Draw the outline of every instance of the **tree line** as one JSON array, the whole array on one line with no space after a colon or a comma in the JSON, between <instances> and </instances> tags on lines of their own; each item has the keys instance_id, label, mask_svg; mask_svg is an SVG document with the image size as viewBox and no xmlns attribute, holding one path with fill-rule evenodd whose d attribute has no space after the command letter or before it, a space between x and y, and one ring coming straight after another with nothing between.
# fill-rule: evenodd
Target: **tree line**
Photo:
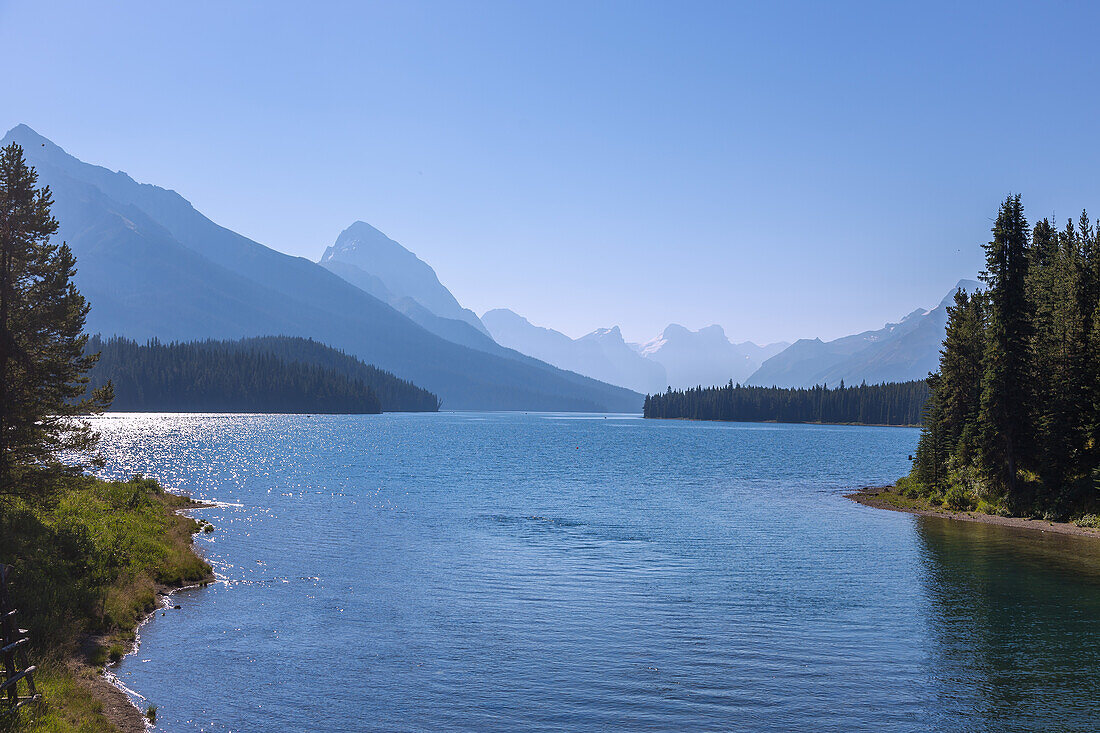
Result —
<instances>
[{"instance_id":1,"label":"tree line","mask_svg":"<svg viewBox=\"0 0 1100 733\"><path fill-rule=\"evenodd\" d=\"M294 337L263 337L229 341L213 340L165 343L153 338L144 344L120 337L105 339L95 336L88 341L86 352L100 354L88 377L91 389L111 383L114 393L113 410L130 411L326 413L370 414L385 411L437 411L441 403L433 393L337 350L310 339Z\"/></svg>"},{"instance_id":2,"label":"tree line","mask_svg":"<svg viewBox=\"0 0 1100 733\"><path fill-rule=\"evenodd\" d=\"M906 491L932 497L958 509L985 503L991 511L1058 518L1095 510L1100 479L1100 233L1085 213L1059 227L1046 218L1029 227L1019 195L1003 202L985 250L986 270L980 275L985 288L973 294L959 292L950 308L938 372L930 377L931 392L913 470L899 485Z\"/></svg>"},{"instance_id":3,"label":"tree line","mask_svg":"<svg viewBox=\"0 0 1100 733\"><path fill-rule=\"evenodd\" d=\"M646 418L677 418L727 421L904 425L917 425L920 421L924 404L930 392L926 380L908 382L871 385L845 386L843 380L837 388L820 385L810 388L757 387L730 383L720 387L699 387L682 390L669 389L663 394L647 395L642 412Z\"/></svg>"}]
</instances>

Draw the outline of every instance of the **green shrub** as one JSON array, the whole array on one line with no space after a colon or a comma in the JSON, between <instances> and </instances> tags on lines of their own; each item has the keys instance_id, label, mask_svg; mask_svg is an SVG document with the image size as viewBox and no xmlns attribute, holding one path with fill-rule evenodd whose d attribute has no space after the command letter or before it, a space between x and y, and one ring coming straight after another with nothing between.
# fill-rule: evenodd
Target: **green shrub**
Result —
<instances>
[{"instance_id":1,"label":"green shrub","mask_svg":"<svg viewBox=\"0 0 1100 733\"><path fill-rule=\"evenodd\" d=\"M127 482L104 482L89 478L75 478L46 506L16 500L0 506L0 561L13 565L12 601L29 630L36 657L48 654L60 660L72 654L84 634L106 634L112 636L103 655L110 657L115 638L124 638L156 604L156 583L176 585L208 578L209 566L190 549L191 534L199 527L195 521L172 513L183 501L163 492L154 480L137 477Z\"/></svg>"},{"instance_id":2,"label":"green shrub","mask_svg":"<svg viewBox=\"0 0 1100 733\"><path fill-rule=\"evenodd\" d=\"M0 562L14 566L10 591L21 625L30 629L31 648L28 653L41 671L36 677L46 700L33 711L26 708L13 718L18 729L65 732L114 730L102 714L102 704L80 684L70 659L82 654L94 668L120 660L134 641L137 624L156 607L157 584L174 585L204 581L210 577L210 567L191 550L192 534L200 529L198 522L174 513L189 504L186 499L164 492L155 481L138 476L126 482L106 482L87 477L70 478L47 503L13 499L0 503ZM155 705L146 714L155 722ZM0 713L0 731L5 731L3 717Z\"/></svg>"},{"instance_id":3,"label":"green shrub","mask_svg":"<svg viewBox=\"0 0 1100 733\"><path fill-rule=\"evenodd\" d=\"M126 655L126 649L120 644L112 644L108 650L108 658L113 664L118 662Z\"/></svg>"},{"instance_id":4,"label":"green shrub","mask_svg":"<svg viewBox=\"0 0 1100 733\"><path fill-rule=\"evenodd\" d=\"M952 484L946 491L941 502L943 506L956 511L966 511L971 509L975 504L973 497L965 488L956 484Z\"/></svg>"},{"instance_id":5,"label":"green shrub","mask_svg":"<svg viewBox=\"0 0 1100 733\"><path fill-rule=\"evenodd\" d=\"M975 510L976 512L990 515L1001 516L1009 516L1009 514L1005 507L999 503L992 503L980 498L977 503Z\"/></svg>"},{"instance_id":6,"label":"green shrub","mask_svg":"<svg viewBox=\"0 0 1100 733\"><path fill-rule=\"evenodd\" d=\"M913 499L923 497L927 495L928 491L926 487L911 476L906 476L898 479L895 487L896 491L905 497Z\"/></svg>"}]
</instances>

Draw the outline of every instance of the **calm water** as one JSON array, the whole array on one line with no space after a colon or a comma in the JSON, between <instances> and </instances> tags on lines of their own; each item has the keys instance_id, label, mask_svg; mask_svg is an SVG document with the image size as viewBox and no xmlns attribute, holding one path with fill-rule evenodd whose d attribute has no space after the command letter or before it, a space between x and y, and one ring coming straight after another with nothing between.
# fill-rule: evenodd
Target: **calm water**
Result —
<instances>
[{"instance_id":1,"label":"calm water","mask_svg":"<svg viewBox=\"0 0 1100 733\"><path fill-rule=\"evenodd\" d=\"M125 684L159 707L158 726L169 731L434 730L666 730L925 731L1096 730L1100 723L1100 557L1090 541L935 520L864 508L842 497L845 489L890 481L905 471L918 434L909 429L659 422L623 417L462 413L349 417L263 416L113 416L99 420L114 473L147 472L174 488L226 504L200 513L218 528L196 540L225 582L174 596L181 606L143 626L141 648L116 670Z\"/></svg>"}]
</instances>

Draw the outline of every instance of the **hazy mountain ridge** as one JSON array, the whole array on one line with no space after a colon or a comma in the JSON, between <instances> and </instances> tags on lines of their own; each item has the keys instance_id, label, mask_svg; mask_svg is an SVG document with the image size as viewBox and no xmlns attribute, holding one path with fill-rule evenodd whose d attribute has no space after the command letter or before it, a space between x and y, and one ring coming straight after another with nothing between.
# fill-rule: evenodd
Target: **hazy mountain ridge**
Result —
<instances>
[{"instance_id":1,"label":"hazy mountain ridge","mask_svg":"<svg viewBox=\"0 0 1100 733\"><path fill-rule=\"evenodd\" d=\"M396 295L377 277L353 264L336 260L330 260L323 263L324 268L389 305L428 331L451 342L479 350L511 358L489 335L466 321L439 316L411 297Z\"/></svg>"},{"instance_id":2,"label":"hazy mountain ridge","mask_svg":"<svg viewBox=\"0 0 1100 733\"><path fill-rule=\"evenodd\" d=\"M952 303L955 292L961 288L971 293L979 287L977 281L961 280L932 310L917 309L896 323L888 323L881 329L864 332L826 342L816 339L801 339L782 352L766 361L748 380L748 384L762 386L805 387L826 383L836 385L842 380L851 385L864 381L870 384L922 379L937 368L947 320L946 307Z\"/></svg>"},{"instance_id":3,"label":"hazy mountain ridge","mask_svg":"<svg viewBox=\"0 0 1100 733\"><path fill-rule=\"evenodd\" d=\"M809 387L818 384L903 382L922 379L937 368L947 320L946 311L959 287L973 293L980 285L972 280L960 280L934 309L917 308L895 323L887 323L881 328L826 341L816 338L759 346L752 342L732 343L720 326L714 325L695 331L671 323L659 336L642 344L625 344L617 328L599 330L576 340L552 329L535 326L506 308L487 312L482 320L498 342L565 368L648 393L662 392L668 385L675 389L720 385L732 382L758 386ZM639 358L633 359L622 351L623 344ZM590 348L600 343L602 352Z\"/></svg>"},{"instance_id":4,"label":"hazy mountain ridge","mask_svg":"<svg viewBox=\"0 0 1100 733\"><path fill-rule=\"evenodd\" d=\"M496 309L483 314L482 320L497 342L567 369L649 393L662 392L669 386L676 388L744 381L765 360L786 347L786 342L761 347L751 342L731 343L720 326L711 326L695 332L672 323L656 338L644 344L626 343L618 327L599 329L576 340L550 328L536 326L508 309Z\"/></svg>"},{"instance_id":5,"label":"hazy mountain ridge","mask_svg":"<svg viewBox=\"0 0 1100 733\"><path fill-rule=\"evenodd\" d=\"M661 364L665 368L669 385L676 388L725 384L731 380L737 383L743 382L768 358L788 346L785 342L759 346L752 342L731 343L721 326L713 325L694 331L677 324L669 324L657 338L636 347L641 355Z\"/></svg>"},{"instance_id":6,"label":"hazy mountain ridge","mask_svg":"<svg viewBox=\"0 0 1100 733\"><path fill-rule=\"evenodd\" d=\"M78 259L76 283L93 304L87 327L92 331L141 339L152 337L167 339L237 338L273 334L312 337L439 394L447 408L630 411L640 409L640 395L560 370L517 354L505 357L467 348L435 336L385 303L309 260L280 253L209 221L176 192L132 180L128 175L81 162L22 124L7 133L2 143L19 142L29 163L54 192L55 214L61 223L60 237L68 241Z\"/></svg>"},{"instance_id":7,"label":"hazy mountain ridge","mask_svg":"<svg viewBox=\"0 0 1100 733\"><path fill-rule=\"evenodd\" d=\"M464 322L485 336L490 335L478 317L470 310L462 307L453 295L439 280L433 268L412 252L366 222L356 221L341 233L334 244L326 249L319 261L321 265L338 273L360 277L356 270L371 278L371 289L355 283L380 299L408 315L408 310L417 311L410 301L440 318ZM357 269L350 271L348 265Z\"/></svg>"},{"instance_id":8,"label":"hazy mountain ridge","mask_svg":"<svg viewBox=\"0 0 1100 733\"><path fill-rule=\"evenodd\" d=\"M600 329L575 340L555 330L534 325L521 316L507 309L494 309L482 315L482 321L498 343L565 369L641 392L663 390L666 385L663 366L639 356L624 340L618 327Z\"/></svg>"},{"instance_id":9,"label":"hazy mountain ridge","mask_svg":"<svg viewBox=\"0 0 1100 733\"><path fill-rule=\"evenodd\" d=\"M314 337L440 393L448 407L511 409L622 409L631 399L585 379L578 374L641 392L733 382L767 386L808 386L819 383L903 381L921 378L937 367L950 294L933 310L917 309L895 324L826 342L813 338L761 347L749 342L732 344L718 325L692 331L674 323L646 344L627 344L617 328L601 329L578 339L533 325L510 311L489 311L484 322L457 302L426 262L366 223L357 222L344 231L318 264L277 252L209 221L177 192L136 182L127 175L79 161L26 126L18 126L3 139L22 143L29 161L54 191L61 238L68 239L78 257L77 283L93 304L88 330L140 339L238 338L271 333ZM389 277L388 281L349 260L355 260ZM484 365L474 351L497 358ZM978 284L964 279L958 285L973 290ZM499 362L518 362L517 372ZM547 364L578 373L566 374Z\"/></svg>"}]
</instances>

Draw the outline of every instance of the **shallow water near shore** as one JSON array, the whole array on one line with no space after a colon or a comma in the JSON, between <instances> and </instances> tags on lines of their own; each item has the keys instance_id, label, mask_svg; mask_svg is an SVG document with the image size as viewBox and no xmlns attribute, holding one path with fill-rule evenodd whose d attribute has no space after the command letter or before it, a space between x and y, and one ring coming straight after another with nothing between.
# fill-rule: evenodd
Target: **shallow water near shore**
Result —
<instances>
[{"instance_id":1,"label":"shallow water near shore","mask_svg":"<svg viewBox=\"0 0 1100 733\"><path fill-rule=\"evenodd\" d=\"M158 707L157 728L174 731L421 730L635 730L960 731L1095 730L1100 705L1100 542L874 510L843 498L853 488L890 482L905 472L919 432L904 428L648 421L626 416L443 413L367 416L110 415L96 420L112 475L145 472L177 490L225 504L196 512L217 528L195 539L225 582L173 597L180 606L142 626L140 649L115 670L124 684Z\"/></svg>"}]
</instances>

